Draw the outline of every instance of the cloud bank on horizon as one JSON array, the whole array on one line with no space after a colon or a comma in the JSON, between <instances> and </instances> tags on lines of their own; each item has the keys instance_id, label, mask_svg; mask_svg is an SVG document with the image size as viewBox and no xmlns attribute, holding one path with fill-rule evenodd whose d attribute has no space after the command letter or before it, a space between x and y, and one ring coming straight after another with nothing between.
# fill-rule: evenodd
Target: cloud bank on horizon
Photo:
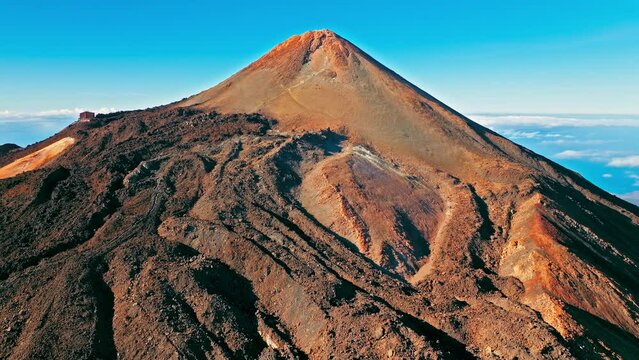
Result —
<instances>
[{"instance_id":1,"label":"cloud bank on horizon","mask_svg":"<svg viewBox=\"0 0 639 360\"><path fill-rule=\"evenodd\" d=\"M80 112L88 110L98 113L108 113L116 111L116 108L104 107L99 108L66 108L41 111L27 112L21 112L6 110L0 110L0 144L13 143L23 147L45 139L56 133L76 120Z\"/></svg>"},{"instance_id":2,"label":"cloud bank on horizon","mask_svg":"<svg viewBox=\"0 0 639 360\"><path fill-rule=\"evenodd\" d=\"M45 121L58 118L62 118L66 119L76 117L80 112L87 111L92 111L98 113L108 113L116 111L116 108L103 107L98 109L78 108L69 108L57 109L33 112L19 112L7 110L0 110L0 123L18 122L36 122Z\"/></svg>"},{"instance_id":3,"label":"cloud bank on horizon","mask_svg":"<svg viewBox=\"0 0 639 360\"><path fill-rule=\"evenodd\" d=\"M609 115L587 114L559 114L555 115L543 114L502 114L479 113L468 115L471 119L487 127L500 126L504 125L509 126L533 126L541 128L570 127L639 127L639 116L635 115Z\"/></svg>"}]
</instances>

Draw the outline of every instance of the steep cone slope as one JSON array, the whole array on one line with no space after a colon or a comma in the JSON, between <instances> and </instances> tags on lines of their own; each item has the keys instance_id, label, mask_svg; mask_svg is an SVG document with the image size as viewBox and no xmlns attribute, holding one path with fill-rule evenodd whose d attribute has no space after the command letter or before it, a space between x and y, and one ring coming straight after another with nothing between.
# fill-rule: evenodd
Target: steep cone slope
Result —
<instances>
[{"instance_id":1,"label":"steep cone slope","mask_svg":"<svg viewBox=\"0 0 639 360\"><path fill-rule=\"evenodd\" d=\"M292 37L246 68L217 86L176 104L224 112L257 112L279 120L278 128L287 131L307 131L330 128L346 134L349 143L367 146L384 160L369 160L371 170L364 166L361 154L343 154L321 164L305 177L300 190L302 203L323 223L353 242L377 263L393 268L406 276L413 274L413 284L427 279L435 271L458 271L457 266L472 267L480 261L493 271L518 278L526 290L521 300L539 312L565 336L579 332L566 307L573 306L611 322L638 336L637 309L633 295L637 287L637 209L605 194L574 174L512 143L463 117L386 68L349 42L326 29ZM379 162L387 161L387 173L400 173L416 189L427 188L423 194L408 188L402 193L400 183L370 171L385 172ZM446 189L446 178L461 182ZM465 212L470 217L460 225L457 220Z\"/></svg>"},{"instance_id":2,"label":"steep cone slope","mask_svg":"<svg viewBox=\"0 0 639 360\"><path fill-rule=\"evenodd\" d=\"M77 139L73 147L39 169L0 180L0 329L7 330L0 340L0 358L67 357L120 358L472 358L632 358L639 350L637 317L639 209L606 193L571 172L469 121L391 72L350 43L327 30L295 36L220 85L177 103L155 109L99 116L93 123L77 123L37 146L14 151L0 159L2 166L66 137Z\"/></svg>"},{"instance_id":3,"label":"steep cone slope","mask_svg":"<svg viewBox=\"0 0 639 360\"><path fill-rule=\"evenodd\" d=\"M502 177L507 170L515 176L528 170L500 169L491 173L491 160L504 153L499 144L503 141L473 124L383 66L349 42L329 30L309 32L290 38L257 61L217 86L176 104L179 107L187 106L230 113L260 113L278 120L278 129L289 131L304 131L330 128L344 131L353 142L372 143L378 151L403 159L408 157L426 160L429 164L444 168L452 168L484 177ZM520 156L518 149L508 149L511 156Z\"/></svg>"}]
</instances>

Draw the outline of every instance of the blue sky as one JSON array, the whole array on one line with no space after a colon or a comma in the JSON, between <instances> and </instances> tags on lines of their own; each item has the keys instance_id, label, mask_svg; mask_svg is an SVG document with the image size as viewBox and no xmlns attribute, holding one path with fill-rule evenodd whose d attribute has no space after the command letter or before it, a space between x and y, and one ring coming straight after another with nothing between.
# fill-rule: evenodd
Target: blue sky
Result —
<instances>
[{"instance_id":1,"label":"blue sky","mask_svg":"<svg viewBox=\"0 0 639 360\"><path fill-rule=\"evenodd\" d=\"M422 88L471 118L477 114L578 114L573 118L588 118L592 114L639 115L639 1L409 1L387 2L367 1L271 2L153 1L59 1L1 0L0 8L0 142L12 141L24 145L41 139L65 126L79 109L101 110L142 108L174 101L216 84L291 35L314 29L329 28L355 43L380 61ZM607 171L607 163L600 158L595 162L591 157L569 158L553 156L566 150L581 151L577 143L564 143L563 148L536 147L538 142L520 138L515 140L585 174ZM620 131L594 131L599 137L639 136L637 126L606 126ZM587 174L595 183L613 192L630 192L635 189L629 180L623 187L620 180L610 187ZM595 145L598 151L607 151L612 160L614 147L610 138ZM639 152L636 145L631 140L623 150L626 157ZM562 128L566 133L577 132L576 137L585 135L577 124ZM530 132L548 125L540 120L523 129ZM626 166L618 171L634 172L636 167ZM514 123L515 131L523 126ZM511 128L500 123L502 130ZM597 116L601 121L611 117Z\"/></svg>"}]
</instances>

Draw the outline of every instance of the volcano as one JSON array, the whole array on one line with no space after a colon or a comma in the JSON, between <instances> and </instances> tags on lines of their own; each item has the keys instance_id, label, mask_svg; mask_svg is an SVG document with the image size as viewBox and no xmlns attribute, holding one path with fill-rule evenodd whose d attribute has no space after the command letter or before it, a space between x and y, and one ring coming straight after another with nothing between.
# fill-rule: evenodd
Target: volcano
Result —
<instances>
[{"instance_id":1,"label":"volcano","mask_svg":"<svg viewBox=\"0 0 639 360\"><path fill-rule=\"evenodd\" d=\"M219 85L181 101L151 109L99 115L89 123L75 123L46 141L0 155L0 270L0 357L12 359L41 358L341 358L508 358L633 358L639 350L639 247L639 208L603 191L577 174L476 124L380 64L356 46L328 29L295 35Z\"/></svg>"}]
</instances>

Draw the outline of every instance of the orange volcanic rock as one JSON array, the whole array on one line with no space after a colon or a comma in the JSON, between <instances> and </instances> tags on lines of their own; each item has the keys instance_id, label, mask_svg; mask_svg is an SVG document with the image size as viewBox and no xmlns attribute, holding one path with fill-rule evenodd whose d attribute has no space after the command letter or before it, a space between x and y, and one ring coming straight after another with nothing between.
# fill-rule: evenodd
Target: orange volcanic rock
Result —
<instances>
[{"instance_id":1,"label":"orange volcanic rock","mask_svg":"<svg viewBox=\"0 0 639 360\"><path fill-rule=\"evenodd\" d=\"M61 153L67 149L75 143L75 139L71 137L66 137L51 144L43 148L16 160L7 165L0 167L0 179L11 177L24 172L37 169L45 165L57 157Z\"/></svg>"},{"instance_id":2,"label":"orange volcanic rock","mask_svg":"<svg viewBox=\"0 0 639 360\"><path fill-rule=\"evenodd\" d=\"M400 172L394 165L387 162L360 146L355 146L343 150L340 154L327 158L319 163L305 176L301 185L299 198L303 206L321 222L337 233L355 244L361 253L365 254L379 264L404 276L412 276L423 264L428 257L432 240L436 235L437 226L443 216L443 203L434 187Z\"/></svg>"},{"instance_id":3,"label":"orange volcanic rock","mask_svg":"<svg viewBox=\"0 0 639 360\"><path fill-rule=\"evenodd\" d=\"M249 66L218 85L182 101L153 109L103 115L90 124L75 123L59 135L76 140L73 151L52 159L37 170L0 181L0 329L7 329L0 341L0 358L367 358L477 358L496 359L633 358L639 350L639 247L639 208L614 197L566 169L465 118L382 65L354 45L329 30L321 30L292 37ZM0 157L5 164L29 149ZM19 160L33 158L61 140Z\"/></svg>"}]
</instances>

